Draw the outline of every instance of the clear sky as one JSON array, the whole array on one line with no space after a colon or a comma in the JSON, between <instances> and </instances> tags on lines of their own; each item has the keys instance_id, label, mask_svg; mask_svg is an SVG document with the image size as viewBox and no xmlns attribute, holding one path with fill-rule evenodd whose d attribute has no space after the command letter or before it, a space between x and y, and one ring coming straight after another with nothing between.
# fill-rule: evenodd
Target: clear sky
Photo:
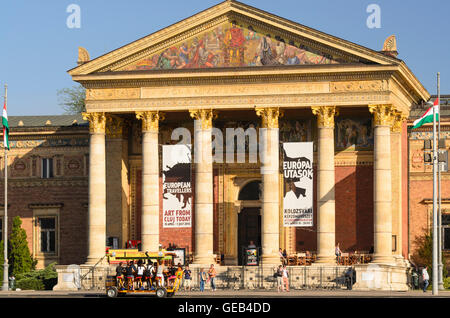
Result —
<instances>
[{"instance_id":1,"label":"clear sky","mask_svg":"<svg viewBox=\"0 0 450 318\"><path fill-rule=\"evenodd\" d=\"M172 24L221 2L220 0L172 0L168 1L138 0L2 0L0 6L0 93L3 97L3 84L8 83L8 115L56 115L64 113L57 101L57 90L75 85L66 71L76 66L79 46L86 47L92 59ZM450 1L446 0L340 0L242 0L242 2L307 26L376 50L381 50L385 39L392 34L396 35L399 55L431 94L436 94L436 73L441 72L441 94L450 94ZM80 28L69 28L66 23L70 13L66 11L70 4L76 4L81 8ZM381 10L380 28L368 28L366 21L373 11L366 11L370 4L377 4Z\"/></svg>"}]
</instances>

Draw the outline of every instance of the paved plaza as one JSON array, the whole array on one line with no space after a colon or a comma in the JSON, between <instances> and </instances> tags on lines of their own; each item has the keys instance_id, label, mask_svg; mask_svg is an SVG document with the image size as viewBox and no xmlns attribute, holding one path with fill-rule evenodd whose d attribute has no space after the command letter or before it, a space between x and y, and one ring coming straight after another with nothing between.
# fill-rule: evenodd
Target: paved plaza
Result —
<instances>
[{"instance_id":1,"label":"paved plaza","mask_svg":"<svg viewBox=\"0 0 450 318\"><path fill-rule=\"evenodd\" d=\"M175 298L183 298L187 299L192 298L303 298L374 298L428 298L433 297L446 298L450 298L450 290L440 291L437 296L433 296L431 290L424 293L420 290L413 290L405 292L389 291L375 291L337 290L333 291L325 290L292 290L289 292L278 292L275 290L236 290L226 289L224 290L218 290L214 292L207 290L203 292L197 291L192 291L188 292L180 291L176 293ZM0 298L8 297L9 298L46 298L50 297L61 298L106 298L105 291L6 291L0 291ZM145 294L130 294L125 297L146 297ZM154 297L152 294L148 297Z\"/></svg>"}]
</instances>

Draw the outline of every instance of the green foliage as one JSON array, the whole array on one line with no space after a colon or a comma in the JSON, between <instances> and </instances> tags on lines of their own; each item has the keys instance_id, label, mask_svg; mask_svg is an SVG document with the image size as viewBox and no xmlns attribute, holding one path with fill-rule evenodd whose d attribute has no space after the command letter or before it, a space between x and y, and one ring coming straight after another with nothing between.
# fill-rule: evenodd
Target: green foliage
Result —
<instances>
[{"instance_id":1,"label":"green foliage","mask_svg":"<svg viewBox=\"0 0 450 318\"><path fill-rule=\"evenodd\" d=\"M431 231L430 233L426 233L421 237L416 238L415 242L419 248L417 250L412 256L412 259L415 264L421 267L427 266L429 270L428 271L431 278L433 269L432 267L433 259L433 234ZM443 277L447 277L448 273L447 269L445 265L446 263L444 254L442 254L443 273Z\"/></svg>"},{"instance_id":2,"label":"green foliage","mask_svg":"<svg viewBox=\"0 0 450 318\"><path fill-rule=\"evenodd\" d=\"M85 111L85 99L86 93L84 88L80 85L76 85L71 88L64 88L57 91L58 100L58 104L64 109L67 114L77 114Z\"/></svg>"},{"instance_id":3,"label":"green foliage","mask_svg":"<svg viewBox=\"0 0 450 318\"><path fill-rule=\"evenodd\" d=\"M34 290L52 290L57 283L57 273L55 269L56 263L49 264L45 269L39 270L35 270L28 272L20 274L16 277L16 288L19 288L23 290L31 289Z\"/></svg>"},{"instance_id":4,"label":"green foliage","mask_svg":"<svg viewBox=\"0 0 450 318\"><path fill-rule=\"evenodd\" d=\"M445 289L450 289L450 277L447 277L443 279L443 284Z\"/></svg>"},{"instance_id":5,"label":"green foliage","mask_svg":"<svg viewBox=\"0 0 450 318\"><path fill-rule=\"evenodd\" d=\"M22 273L30 272L35 268L36 262L32 257L28 246L27 237L25 230L21 228L22 221L18 215L13 220L12 231L10 235L8 247L8 255L10 274L16 277Z\"/></svg>"},{"instance_id":6,"label":"green foliage","mask_svg":"<svg viewBox=\"0 0 450 318\"><path fill-rule=\"evenodd\" d=\"M18 289L18 288L22 290L44 290L44 285L42 281L38 279L29 277L28 277L20 280L16 281L16 285L15 288Z\"/></svg>"},{"instance_id":7,"label":"green foliage","mask_svg":"<svg viewBox=\"0 0 450 318\"><path fill-rule=\"evenodd\" d=\"M3 272L4 256L4 240L1 240L0 243L0 260L1 258L0 265L0 281L3 281Z\"/></svg>"}]
</instances>

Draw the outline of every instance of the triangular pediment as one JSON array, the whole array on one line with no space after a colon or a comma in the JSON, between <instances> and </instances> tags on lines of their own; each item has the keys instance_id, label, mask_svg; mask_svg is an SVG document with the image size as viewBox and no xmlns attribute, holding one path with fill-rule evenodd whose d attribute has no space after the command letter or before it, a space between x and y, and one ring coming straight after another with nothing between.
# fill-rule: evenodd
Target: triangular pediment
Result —
<instances>
[{"instance_id":1,"label":"triangular pediment","mask_svg":"<svg viewBox=\"0 0 450 318\"><path fill-rule=\"evenodd\" d=\"M84 75L104 72L139 71L236 67L335 64L355 63L366 64L380 64L384 65L398 63L397 59L344 40L332 36L235 1L226 1L193 16L90 61L86 61L68 72L72 75Z\"/></svg>"}]
</instances>

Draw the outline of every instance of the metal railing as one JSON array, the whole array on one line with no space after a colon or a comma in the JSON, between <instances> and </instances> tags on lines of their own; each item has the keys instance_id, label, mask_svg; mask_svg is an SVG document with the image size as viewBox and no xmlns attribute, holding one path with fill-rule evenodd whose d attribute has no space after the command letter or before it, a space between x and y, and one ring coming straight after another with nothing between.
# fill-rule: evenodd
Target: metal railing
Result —
<instances>
[{"instance_id":1,"label":"metal railing","mask_svg":"<svg viewBox=\"0 0 450 318\"><path fill-rule=\"evenodd\" d=\"M93 289L96 287L95 284L95 271L98 265L105 259L106 255L106 254L101 258L91 267L89 269L80 279L80 286L83 286L83 282L84 282L89 279L88 276L90 273L91 275L90 279L91 283L91 289ZM102 280L102 277L99 277L99 280ZM97 288L99 288L98 285Z\"/></svg>"}]
</instances>

